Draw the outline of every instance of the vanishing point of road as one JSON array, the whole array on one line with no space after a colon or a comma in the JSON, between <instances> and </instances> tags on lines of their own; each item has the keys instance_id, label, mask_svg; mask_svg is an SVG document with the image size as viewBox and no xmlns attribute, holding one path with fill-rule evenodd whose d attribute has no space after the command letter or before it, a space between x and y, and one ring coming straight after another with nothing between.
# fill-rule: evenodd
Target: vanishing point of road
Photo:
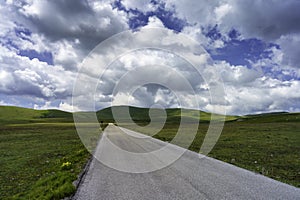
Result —
<instances>
[{"instance_id":1,"label":"vanishing point of road","mask_svg":"<svg viewBox=\"0 0 300 200\"><path fill-rule=\"evenodd\" d=\"M97 159L92 160L85 175L82 180L78 189L73 199L78 200L175 200L185 199L190 200L213 199L281 199L285 200L292 199L300 199L300 189L274 180L269 178L246 170L208 157L204 157L200 159L198 154L187 150L180 158L170 165L161 169L145 173L135 173L123 172L112 168L105 165ZM161 145L161 148L167 144L152 138L145 139L142 134L135 132L109 124L105 130L101 139L98 145L102 145L101 140L107 138L119 147L128 151L137 153L151 151ZM117 159L117 163L129 168L133 164L131 160L117 155L112 150L103 148L106 157L112 159ZM142 162L150 164L155 162L152 157L144 157ZM95 156L100 153L96 149ZM142 165L144 163L135 163Z\"/></svg>"}]
</instances>

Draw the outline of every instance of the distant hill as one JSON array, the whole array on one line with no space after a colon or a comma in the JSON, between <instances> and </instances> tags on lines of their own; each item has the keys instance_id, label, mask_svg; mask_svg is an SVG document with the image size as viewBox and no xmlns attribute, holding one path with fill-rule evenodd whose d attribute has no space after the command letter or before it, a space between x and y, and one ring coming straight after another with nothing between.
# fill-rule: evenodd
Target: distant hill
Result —
<instances>
[{"instance_id":1,"label":"distant hill","mask_svg":"<svg viewBox=\"0 0 300 200\"><path fill-rule=\"evenodd\" d=\"M185 109L175 108L171 108L169 109L165 109L167 116L167 122L180 122L182 116L189 119L189 121L194 121L209 122L211 119L211 113L204 112L202 111ZM132 120L136 122L150 122L149 112L149 108L143 108L127 106L115 106L114 109L118 114L118 117L124 121L124 122L128 121L125 115L125 111L129 109L129 112ZM97 112L97 116L99 120L113 122L114 120L111 107L103 109ZM163 119L162 116L156 115L155 114L155 110L159 111L159 109L153 109L154 111L154 115L152 120L158 120ZM229 121L236 120L240 117L236 116L226 116L226 121ZM220 115L214 115L214 120L218 120L224 118L224 116Z\"/></svg>"},{"instance_id":2,"label":"distant hill","mask_svg":"<svg viewBox=\"0 0 300 200\"><path fill-rule=\"evenodd\" d=\"M267 113L251 115L246 115L241 117L240 119L249 122L259 122L263 123L272 122L300 122L300 113L296 113L280 112L275 112L271 113Z\"/></svg>"},{"instance_id":3,"label":"distant hill","mask_svg":"<svg viewBox=\"0 0 300 200\"><path fill-rule=\"evenodd\" d=\"M67 112L58 110L50 109L52 110L37 110L12 106L0 106L0 124L4 124L29 123L33 123L54 122L72 122L73 118L72 113Z\"/></svg>"},{"instance_id":4,"label":"distant hill","mask_svg":"<svg viewBox=\"0 0 300 200\"><path fill-rule=\"evenodd\" d=\"M0 106L0 124L9 124L32 123L66 122L73 122L73 117L72 113L67 112L53 109L47 110L37 110L12 106ZM247 122L259 122L263 123L274 122L300 122L300 113L276 112L278 113L268 113L251 115L239 116L226 116L225 119L226 122L234 121ZM175 108L165 109L167 116L167 122L172 123L177 123L181 121L181 117L186 118L190 121L206 123L210 121L212 114L207 112L195 110L183 109ZM124 114L128 108L132 120L136 122L150 122L149 112L149 108L143 108L128 106L117 106L113 108L118 112L118 116L123 122L127 122L128 120ZM97 111L96 114L99 121L110 122L115 122L112 113L112 108L110 107ZM159 113L154 112L154 118L151 120L163 120L162 115L158 112ZM215 114L213 120L217 121L223 119L224 116ZM88 113L87 111L82 113ZM155 110L159 111L158 109Z\"/></svg>"}]
</instances>

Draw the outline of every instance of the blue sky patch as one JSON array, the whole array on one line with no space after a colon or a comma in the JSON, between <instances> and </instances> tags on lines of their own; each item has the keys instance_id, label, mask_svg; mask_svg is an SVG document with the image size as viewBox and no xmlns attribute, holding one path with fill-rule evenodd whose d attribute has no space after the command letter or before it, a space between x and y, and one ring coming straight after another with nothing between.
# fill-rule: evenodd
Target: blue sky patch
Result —
<instances>
[{"instance_id":1,"label":"blue sky patch","mask_svg":"<svg viewBox=\"0 0 300 200\"><path fill-rule=\"evenodd\" d=\"M237 39L240 35L240 34L237 30L233 29L230 31L229 31L228 35L230 39Z\"/></svg>"},{"instance_id":2,"label":"blue sky patch","mask_svg":"<svg viewBox=\"0 0 300 200\"><path fill-rule=\"evenodd\" d=\"M124 7L120 1L121 0L118 0L114 2L113 7L118 8L116 9L122 10L133 15L129 20L129 25L130 29L136 29L140 27L145 26L148 22L148 18L152 16L156 16L158 18L163 22L164 26L177 32L183 31L182 30L187 23L185 21L174 16L174 13L165 9L165 5L161 3L160 4L155 1L151 2L155 5L159 5L157 9L157 10L145 13L135 10L132 9L128 10Z\"/></svg>"},{"instance_id":3,"label":"blue sky patch","mask_svg":"<svg viewBox=\"0 0 300 200\"><path fill-rule=\"evenodd\" d=\"M14 49L14 50L18 49L18 47L15 43L12 38L5 37L1 37L3 38L0 38L0 44L6 47L11 50Z\"/></svg>"},{"instance_id":4,"label":"blue sky patch","mask_svg":"<svg viewBox=\"0 0 300 200\"><path fill-rule=\"evenodd\" d=\"M32 34L30 30L26 28L18 27L19 28L15 28L14 30L17 36L23 37L22 36L22 35L31 36L31 34Z\"/></svg>"},{"instance_id":5,"label":"blue sky patch","mask_svg":"<svg viewBox=\"0 0 300 200\"><path fill-rule=\"evenodd\" d=\"M298 80L300 80L300 78L297 73L297 72L291 69L282 69L278 66L262 66L262 68L264 75L269 77L283 81Z\"/></svg>"},{"instance_id":6,"label":"blue sky patch","mask_svg":"<svg viewBox=\"0 0 300 200\"><path fill-rule=\"evenodd\" d=\"M211 55L214 60L224 60L228 62L233 65L244 65L250 67L250 61L255 62L260 59L265 58L269 58L272 53L269 48L274 46L279 49L279 46L275 44L265 42L261 40L254 38L239 40L240 33L237 30L233 29L229 31L228 36L229 40L226 41L225 37L219 32L217 24L216 26L211 26L203 28L202 29L206 37L213 41L218 40L223 40L225 44L224 47L215 49L208 49L208 51Z\"/></svg>"},{"instance_id":7,"label":"blue sky patch","mask_svg":"<svg viewBox=\"0 0 300 200\"><path fill-rule=\"evenodd\" d=\"M216 49L212 51L210 51L211 55L214 60L224 60L228 62L233 65L244 65L249 66L249 61L255 62L260 59L265 58L270 58L270 56L272 52L268 50L268 49L273 46L277 46L274 44L266 43L258 39L253 38L251 39L240 40L234 39L225 42L225 46L222 48Z\"/></svg>"},{"instance_id":8,"label":"blue sky patch","mask_svg":"<svg viewBox=\"0 0 300 200\"><path fill-rule=\"evenodd\" d=\"M216 24L215 26L206 28L207 29L203 28L202 29L202 30L205 34L205 36L213 40L217 40L222 38L222 34L218 31L218 28Z\"/></svg>"},{"instance_id":9,"label":"blue sky patch","mask_svg":"<svg viewBox=\"0 0 300 200\"><path fill-rule=\"evenodd\" d=\"M44 62L45 62L49 65L53 65L54 64L53 61L53 56L51 52L42 52L40 53L34 50L19 50L18 55L23 56L25 56L31 59L36 58L41 61Z\"/></svg>"}]
</instances>

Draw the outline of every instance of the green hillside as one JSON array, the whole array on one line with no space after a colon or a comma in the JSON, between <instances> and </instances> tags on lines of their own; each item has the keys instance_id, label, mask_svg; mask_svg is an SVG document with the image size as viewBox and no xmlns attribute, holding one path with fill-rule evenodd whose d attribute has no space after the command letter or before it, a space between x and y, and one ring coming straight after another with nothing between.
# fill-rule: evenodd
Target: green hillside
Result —
<instances>
[{"instance_id":1,"label":"green hillside","mask_svg":"<svg viewBox=\"0 0 300 200\"><path fill-rule=\"evenodd\" d=\"M37 110L26 108L17 107L11 106L0 106L0 124L7 124L28 123L33 123L54 122L71 122L73 121L72 114L70 113L58 110Z\"/></svg>"},{"instance_id":2,"label":"green hillside","mask_svg":"<svg viewBox=\"0 0 300 200\"><path fill-rule=\"evenodd\" d=\"M246 115L242 117L241 116L241 120L244 120L248 122L260 122L264 123L273 122L300 122L300 113L295 113L281 112L278 112L274 113L268 113L253 115Z\"/></svg>"},{"instance_id":3,"label":"green hillside","mask_svg":"<svg viewBox=\"0 0 300 200\"><path fill-rule=\"evenodd\" d=\"M66 122L73 122L73 117L72 113L67 112L53 109L47 110L37 110L12 106L0 106L0 124L9 124L32 123ZM251 115L239 116L233 116L227 115L225 118L226 122L234 121L249 122L249 123L254 122L266 123L271 122L300 122L300 113L276 112L278 113L267 113ZM210 121L212 114L207 112L189 109L171 108L165 110L167 117L167 123L173 123L180 122L181 118L186 118L190 121L199 121L204 123ZM128 118L125 114L128 109L132 120L136 122L150 122L149 112L149 108L144 108L128 106L116 106L114 108L122 122L128 122ZM108 107L98 111L96 113L99 121L110 122L114 122L114 118L112 112L112 107ZM153 109L154 113L152 120L164 120L163 115L161 115L161 110L157 109ZM220 120L225 119L223 115L214 114L212 120Z\"/></svg>"},{"instance_id":4,"label":"green hillside","mask_svg":"<svg viewBox=\"0 0 300 200\"><path fill-rule=\"evenodd\" d=\"M180 122L181 118L181 117L188 118L190 122L191 121L194 121L207 122L211 120L211 113L196 110L186 109L175 108L165 109L167 116L167 122L173 123L176 122ZM149 112L149 108L143 108L127 106L115 106L114 109L118 115L118 118L125 122L129 120L128 119L125 114L128 109L132 120L136 122L150 122ZM99 121L114 122L114 118L112 112L112 107L111 107L103 109L97 112L97 116L99 120ZM152 120L163 120L163 116L159 115L160 111L159 109L153 109L151 110L155 112L154 113ZM240 117L236 116L226 116L224 121L229 121L236 120ZM213 117L213 120L217 120L225 118L223 117L225 116L215 114Z\"/></svg>"}]
</instances>

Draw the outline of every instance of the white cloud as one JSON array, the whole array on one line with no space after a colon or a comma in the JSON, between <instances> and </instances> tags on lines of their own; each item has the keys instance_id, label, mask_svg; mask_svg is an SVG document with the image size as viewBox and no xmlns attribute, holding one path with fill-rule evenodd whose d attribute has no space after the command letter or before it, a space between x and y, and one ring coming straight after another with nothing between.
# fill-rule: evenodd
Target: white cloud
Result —
<instances>
[{"instance_id":1,"label":"white cloud","mask_svg":"<svg viewBox=\"0 0 300 200\"><path fill-rule=\"evenodd\" d=\"M61 102L58 107L58 109L70 112L73 112L80 111L78 108L66 102Z\"/></svg>"},{"instance_id":2,"label":"white cloud","mask_svg":"<svg viewBox=\"0 0 300 200\"><path fill-rule=\"evenodd\" d=\"M9 33L12 29L16 27L17 26L13 23L14 22L10 20L8 13L9 13L6 9L4 5L0 5L0 10L1 14L0 21L0 28L1 32L0 33L0 37L3 37Z\"/></svg>"},{"instance_id":3,"label":"white cloud","mask_svg":"<svg viewBox=\"0 0 300 200\"><path fill-rule=\"evenodd\" d=\"M54 63L58 65L62 65L65 69L69 70L74 71L78 70L78 65L81 61L81 57L80 53L75 47L74 43L66 41L62 41L60 42L56 42L53 49Z\"/></svg>"},{"instance_id":4,"label":"white cloud","mask_svg":"<svg viewBox=\"0 0 300 200\"><path fill-rule=\"evenodd\" d=\"M76 81L84 82L83 88L79 88L78 107L87 106L87 103L82 105L83 101L81 95L92 99L94 90L93 87L94 77L98 77L103 73L99 81L96 95L98 99L102 100L100 103L96 102L97 106L109 106L112 100L117 104L128 104L139 106L144 106L148 107L158 103L165 107L176 107L180 106L188 108L197 108L200 106L191 98L196 95L195 99L198 98L199 92L201 92L201 106L208 103L212 103L207 100L209 97L209 92L205 91L200 87L204 81L202 76L209 77L207 86L212 87L218 79L216 75L217 71L208 65L211 61L205 52L197 42L189 39L181 33L176 33L166 29L150 29L146 27L134 32L128 32L126 36L122 35L119 39L113 38L109 43L108 51L101 46L87 58L85 65L87 69L83 70L82 81L80 78ZM168 90L160 88L162 86L169 88L183 102L179 102ZM131 90L136 86L141 87L134 95ZM117 94L113 94L113 90L118 86ZM184 58L194 64L194 66L186 62ZM140 46L148 48L139 50ZM190 89L186 87L185 84L190 85ZM159 88L153 84L161 85ZM103 98L108 95L110 98ZM105 63L111 63L106 66ZM156 46L156 49L151 49Z\"/></svg>"},{"instance_id":5,"label":"white cloud","mask_svg":"<svg viewBox=\"0 0 300 200\"><path fill-rule=\"evenodd\" d=\"M286 34L298 32L298 34L300 30L300 26L298 22L300 19L300 15L298 11L300 4L299 0L292 0L283 2L276 0L272 2L266 1L256 0L252 1L242 0L227 0L231 7L230 12L223 18L222 23L224 26L237 28L245 37L258 37L269 40L275 40Z\"/></svg>"},{"instance_id":6,"label":"white cloud","mask_svg":"<svg viewBox=\"0 0 300 200\"><path fill-rule=\"evenodd\" d=\"M227 84L234 85L238 85L240 86L245 85L254 81L258 78L262 76L262 71L258 69L249 69L245 66L237 66L231 65L228 63L224 61L220 61L214 66L219 69L219 71L221 74L222 78L226 85Z\"/></svg>"},{"instance_id":7,"label":"white cloud","mask_svg":"<svg viewBox=\"0 0 300 200\"><path fill-rule=\"evenodd\" d=\"M216 17L217 20L220 24L221 19L224 17L231 11L232 7L231 5L227 4L224 4L220 5L221 6L215 8L214 10Z\"/></svg>"},{"instance_id":8,"label":"white cloud","mask_svg":"<svg viewBox=\"0 0 300 200\"><path fill-rule=\"evenodd\" d=\"M216 20L216 16L214 12L214 9L220 5L221 1L208 1L210 2L205 1L183 0L167 0L165 1L166 5L166 9L170 10L174 10L176 14L179 18L187 20L189 23L194 24L215 24Z\"/></svg>"},{"instance_id":9,"label":"white cloud","mask_svg":"<svg viewBox=\"0 0 300 200\"><path fill-rule=\"evenodd\" d=\"M124 30L128 29L127 20L127 15L125 12L114 9L111 5L104 1L96 2L90 2L77 0L67 1L51 1L47 0L43 1L36 0L32 0L21 6L16 2L12 5L9 6L11 10L18 14L18 19L29 29L45 36L49 40L53 42L58 41L63 39L71 41L80 41L77 45L81 51L87 53L100 42L114 34Z\"/></svg>"},{"instance_id":10,"label":"white cloud","mask_svg":"<svg viewBox=\"0 0 300 200\"><path fill-rule=\"evenodd\" d=\"M160 104L164 107L175 107L179 106L193 108L200 106L201 109L217 112L226 108L228 113L235 114L246 114L254 112L266 112L274 110L289 110L292 105L283 103L288 99L297 99L300 97L297 92L293 95L279 92L281 90L294 90L300 86L291 81L283 84L281 80L275 78L265 77L259 67L251 68L244 66L237 66L231 65L225 61L217 63L214 67L208 67L209 59L202 54L193 54L194 50L193 45L186 45L184 40L179 40L180 33L169 32L159 33L158 31L148 32L142 29L140 31L132 33L129 38L134 36L135 40L131 39L133 46L122 46L129 43L123 43L117 42L117 47L126 51L126 47L130 50L136 43L148 46L150 41L144 38L153 38L150 44L156 44L162 47L172 46L173 51L179 53L189 60L196 64L197 67L208 82L203 82L195 72L188 67L179 59L163 51L143 50L136 51L124 54L116 60L113 65L109 66L109 70L104 74L103 79L99 85L98 92L102 99L101 105L109 106L112 99L119 105L128 103L132 105L149 107L154 104ZM220 73L223 79L226 91L225 96L225 101L218 101L219 97L215 96L214 102L211 101L211 97L208 88L213 82L216 73ZM167 90L152 86L153 85L142 86L135 95L128 93L134 84L146 79L149 77L156 83L163 79L165 84L170 83L173 87L172 92L178 96L172 96ZM182 84L180 77L175 74L171 73L171 70L163 67L164 65L172 67L191 84L198 100L198 105L189 100L196 96L186 90L181 88ZM113 89L123 75L130 72L122 85L123 90L111 97ZM103 53L102 57L113 57L111 51ZM149 66L141 70L136 70L142 66ZM98 61L92 59L90 62L95 64ZM183 100L181 105L177 98ZM107 95L111 98L102 98ZM273 88L281 88L276 90ZM94 58L101 58L100 56Z\"/></svg>"},{"instance_id":11,"label":"white cloud","mask_svg":"<svg viewBox=\"0 0 300 200\"><path fill-rule=\"evenodd\" d=\"M34 104L33 108L39 110L56 109L56 107L52 106L51 107L51 102L50 101L46 101L44 105L42 105Z\"/></svg>"},{"instance_id":12,"label":"white cloud","mask_svg":"<svg viewBox=\"0 0 300 200\"><path fill-rule=\"evenodd\" d=\"M68 100L64 101L62 101L57 105L53 105L53 102L52 101L48 101L44 102L45 103L41 105L37 104L34 104L33 107L34 109L41 110L55 109L69 112L73 112L80 111L77 107L72 105L65 101L71 101L70 100L69 98Z\"/></svg>"},{"instance_id":13,"label":"white cloud","mask_svg":"<svg viewBox=\"0 0 300 200\"><path fill-rule=\"evenodd\" d=\"M299 49L300 43L300 34L292 34L288 35L285 35L280 37L277 41L278 45L279 44L283 54L282 57L282 64L283 64L294 67L300 68L300 47Z\"/></svg>"},{"instance_id":14,"label":"white cloud","mask_svg":"<svg viewBox=\"0 0 300 200\"><path fill-rule=\"evenodd\" d=\"M266 75L258 68L259 65L254 68L248 68L245 66L235 66L223 61L217 63L216 67L222 75L222 78L224 82L226 104L217 106L218 109L225 108L227 113L234 114L244 114L277 111L295 111L298 105L298 104L294 102L299 102L300 98L300 81L291 79L283 81L279 78L273 77L273 78ZM209 111L213 111L210 104L204 104L205 109ZM292 74L289 70L288 74Z\"/></svg>"},{"instance_id":15,"label":"white cloud","mask_svg":"<svg viewBox=\"0 0 300 200\"><path fill-rule=\"evenodd\" d=\"M2 46L0 47L1 54L1 77L4 79L1 79L1 93L4 93L8 95L33 95L37 97L50 98L55 98L58 96L61 98L71 95L72 89L72 83L76 74L71 72L66 72L62 67L58 66L51 66L44 62L41 62L37 59L30 59L26 57L20 56L6 48Z\"/></svg>"},{"instance_id":16,"label":"white cloud","mask_svg":"<svg viewBox=\"0 0 300 200\"><path fill-rule=\"evenodd\" d=\"M199 24L205 26L219 24L219 28L224 31L228 31L232 28L238 29L245 37L258 37L270 40L274 40L279 38L283 35L300 31L300 27L298 22L300 19L300 15L298 11L300 4L298 0L292 0L287 2L283 2L275 0L271 3L267 1L256 0L252 1L242 0L205 1L183 0L166 0L166 8L170 10L175 10L176 14L179 18L185 19L192 24Z\"/></svg>"},{"instance_id":17,"label":"white cloud","mask_svg":"<svg viewBox=\"0 0 300 200\"><path fill-rule=\"evenodd\" d=\"M300 93L297 91L300 91L299 81L294 80L288 81L283 82L277 79L268 78L263 76L259 78L247 85L242 86L238 85L226 85L226 98L229 103L226 107L228 113L237 114L247 114L256 112L285 111L291 111L289 107L296 106L295 102L299 102L300 98Z\"/></svg>"},{"instance_id":18,"label":"white cloud","mask_svg":"<svg viewBox=\"0 0 300 200\"><path fill-rule=\"evenodd\" d=\"M124 7L128 10L130 9L135 10L139 10L145 13L147 12L154 11L155 11L155 10L157 6L151 3L151 0L122 0L121 2Z\"/></svg>"},{"instance_id":19,"label":"white cloud","mask_svg":"<svg viewBox=\"0 0 300 200\"><path fill-rule=\"evenodd\" d=\"M256 0L252 1L242 0L204 1L186 0L166 0L166 8L175 11L176 16L182 19L186 19L191 26L185 28L185 32L193 36L203 43L207 48L211 49L223 47L224 43L227 39L227 35L230 30L234 29L241 33L240 39L245 38L256 38L261 39L267 42L271 42L279 44L282 49L284 64L296 67L299 67L299 51L300 17L300 13L298 9L300 6L300 2L297 0L292 0L284 2L276 0L271 2L267 1ZM208 41L207 38L203 37L201 29L206 27L215 26L216 24L223 35L223 38L215 41Z\"/></svg>"},{"instance_id":20,"label":"white cloud","mask_svg":"<svg viewBox=\"0 0 300 200\"><path fill-rule=\"evenodd\" d=\"M4 92L9 92L9 87L11 87L14 83L14 79L12 75L6 71L2 70L0 70L0 81L1 79L0 86L0 90Z\"/></svg>"},{"instance_id":21,"label":"white cloud","mask_svg":"<svg viewBox=\"0 0 300 200\"><path fill-rule=\"evenodd\" d=\"M151 27L155 27L164 28L164 25L160 19L155 16L152 16L148 18L148 23L146 27L150 28Z\"/></svg>"},{"instance_id":22,"label":"white cloud","mask_svg":"<svg viewBox=\"0 0 300 200\"><path fill-rule=\"evenodd\" d=\"M64 2L42 1L31 0L22 2L16 1L7 2L0 5L1 14L0 21L1 32L0 35L0 65L1 73L0 94L5 95L9 97L13 96L20 99L25 96L38 106L45 107L61 108L65 110L70 110L70 103L69 99L72 94L73 84L77 73L78 65L86 54L101 41L112 35L128 28L127 21L127 13L114 9L111 5L106 2L63 1ZM52 54L54 65L50 65L35 58L31 60L25 56L17 55L22 50L33 50L39 53L48 52ZM26 102L18 101L19 105L31 105ZM58 104L56 100L61 100L62 103Z\"/></svg>"},{"instance_id":23,"label":"white cloud","mask_svg":"<svg viewBox=\"0 0 300 200\"><path fill-rule=\"evenodd\" d=\"M75 95L78 105L73 109L71 105L71 96L74 83L81 61L93 47L114 34L128 29L129 14L112 7L113 1L48 1L30 0L21 5L20 1L6 1L7 5L0 5L0 27L1 31L0 36L0 91L1 95L20 97L27 96L33 100L36 108L57 108L70 111L82 109L93 110L93 107L85 107L87 100L96 98L96 108L102 108L109 105L114 100L119 104L125 104L128 98L130 104L141 106L150 106L157 103L165 107L172 107L183 106L194 108L198 106L209 111L221 110L227 108L229 113L240 114L278 110L297 110L300 94L299 81L291 79L285 80L284 77L294 73L300 78L299 60L300 30L299 22L298 1L278 2L271 3L257 0L251 1L228 0L203 2L192 0L168 0L164 2L167 10L174 11L174 16L178 17L187 21L188 25L183 28L182 33L175 33L171 30L166 29L161 19L156 16L149 17L147 26L128 34L124 40L114 40L106 44L106 48L99 49L88 58L86 70L82 71L80 91ZM227 38L224 36L220 39L214 40L208 38L202 33L209 27L214 27L215 23L225 36L233 27L241 33L243 38L254 37L279 44L280 48L270 47L271 57L262 59L252 64L252 68L231 65L225 61L221 61L213 67L210 59L201 49L200 43L209 49L225 47ZM116 84L125 73L135 70L136 74L129 74L124 89L130 90L130 85L151 77L155 81L173 85L171 90L151 84L141 86L134 94L130 95L127 91L123 91L114 96L112 92ZM217 73L221 74L226 91L225 101L211 101L208 89L214 85L214 81L218 79ZM137 9L145 13L156 9L158 5L154 5L148 0L138 0L134 1L122 0L122 4L127 9ZM34 50L39 53L50 52L53 56L54 66L50 65L37 59L31 59L18 55L20 50ZM150 49L131 52L138 47L156 47L171 50L171 54L165 51L154 51ZM190 83L196 94L184 89L181 75ZM197 70L193 69L172 53L178 54L195 65ZM93 88L95 82L99 84L95 95L86 92ZM272 65L272 69L264 74L259 68ZM150 31L145 28L160 27L166 31L154 30ZM104 76L97 82L99 75L106 69ZM196 105L192 99L195 95L199 101ZM185 33L195 41L182 37ZM110 65L106 65L108 60L116 60ZM141 66L146 68L142 70L136 70ZM183 99L183 105L176 99ZM10 103L3 99L0 103ZM22 30L17 34L15 28ZM171 66L172 70L162 66ZM27 28L31 34L26 34ZM203 80L200 75L207 81Z\"/></svg>"}]
</instances>

